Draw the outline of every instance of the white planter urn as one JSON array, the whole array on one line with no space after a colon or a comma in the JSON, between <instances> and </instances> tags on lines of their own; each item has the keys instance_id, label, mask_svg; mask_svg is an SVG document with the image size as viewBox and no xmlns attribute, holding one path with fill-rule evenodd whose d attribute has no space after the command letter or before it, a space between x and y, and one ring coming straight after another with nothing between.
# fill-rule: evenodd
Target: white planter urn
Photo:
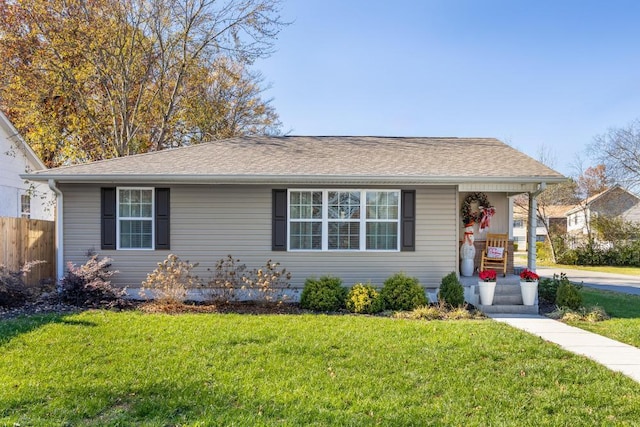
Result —
<instances>
[{"instance_id":1,"label":"white planter urn","mask_svg":"<svg viewBox=\"0 0 640 427\"><path fill-rule=\"evenodd\" d=\"M494 297L496 285L496 281L490 282L480 281L478 282L480 301L480 305L492 305Z\"/></svg>"},{"instance_id":2,"label":"white planter urn","mask_svg":"<svg viewBox=\"0 0 640 427\"><path fill-rule=\"evenodd\" d=\"M535 304L536 299L538 291L538 281L533 281L529 282L525 281L520 281L520 285L522 298L524 305L531 306Z\"/></svg>"}]
</instances>

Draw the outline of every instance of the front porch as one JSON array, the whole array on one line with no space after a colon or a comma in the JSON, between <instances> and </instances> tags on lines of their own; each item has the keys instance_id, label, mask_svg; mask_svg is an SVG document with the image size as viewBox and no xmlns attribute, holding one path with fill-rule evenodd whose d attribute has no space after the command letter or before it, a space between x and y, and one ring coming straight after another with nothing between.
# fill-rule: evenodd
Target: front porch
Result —
<instances>
[{"instance_id":1,"label":"front porch","mask_svg":"<svg viewBox=\"0 0 640 427\"><path fill-rule=\"evenodd\" d=\"M469 277L460 276L460 281L464 288L465 292L465 301L475 306L480 310L485 313L518 314L538 314L538 304L537 297L534 305L530 306L523 305L520 287L520 277L516 274L507 274L506 278L498 274L496 288L492 305L482 305L479 303L478 276L475 274Z\"/></svg>"}]
</instances>

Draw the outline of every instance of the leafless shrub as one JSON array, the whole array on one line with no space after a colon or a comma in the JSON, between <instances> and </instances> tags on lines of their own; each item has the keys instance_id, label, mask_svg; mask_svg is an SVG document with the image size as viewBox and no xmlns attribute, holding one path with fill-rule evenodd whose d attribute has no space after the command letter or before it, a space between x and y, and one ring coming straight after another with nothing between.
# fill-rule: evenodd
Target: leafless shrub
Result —
<instances>
[{"instance_id":1,"label":"leafless shrub","mask_svg":"<svg viewBox=\"0 0 640 427\"><path fill-rule=\"evenodd\" d=\"M184 302L186 299L190 290L200 288L202 283L199 278L192 274L192 270L199 264L181 260L178 256L171 254L164 261L157 263L158 267L153 272L148 274L146 279L142 284L141 294L146 297L150 297L161 303L171 304Z\"/></svg>"}]
</instances>

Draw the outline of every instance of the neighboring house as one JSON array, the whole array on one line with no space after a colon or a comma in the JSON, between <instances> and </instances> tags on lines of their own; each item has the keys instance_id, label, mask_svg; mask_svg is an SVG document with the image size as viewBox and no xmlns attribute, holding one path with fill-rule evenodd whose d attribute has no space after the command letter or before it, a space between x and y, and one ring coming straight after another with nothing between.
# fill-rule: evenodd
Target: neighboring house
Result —
<instances>
[{"instance_id":1,"label":"neighboring house","mask_svg":"<svg viewBox=\"0 0 640 427\"><path fill-rule=\"evenodd\" d=\"M567 219L567 231L570 235L578 237L588 234L588 229L587 225L595 216L605 216L613 218L620 218L626 221L635 222L640 222L640 198L622 187L616 185L602 192L588 198L574 207L566 213Z\"/></svg>"},{"instance_id":2,"label":"neighboring house","mask_svg":"<svg viewBox=\"0 0 640 427\"><path fill-rule=\"evenodd\" d=\"M548 236L547 229L558 234L565 234L567 231L567 221L566 212L572 209L574 205L546 205L537 211L545 217L540 219L540 215L537 215L536 228L536 242L543 242L547 240ZM518 250L526 250L528 227L528 208L514 204L513 213L513 228L512 230L514 243L518 243Z\"/></svg>"},{"instance_id":3,"label":"neighboring house","mask_svg":"<svg viewBox=\"0 0 640 427\"><path fill-rule=\"evenodd\" d=\"M460 216L461 203L469 192L484 192L496 210L489 229L475 235L477 244L488 232L509 233L511 217L508 195L537 192L546 185L564 181L565 177L497 139L458 138L328 137L287 136L283 137L242 137L80 165L62 167L25 175L28 179L53 180L63 196L59 198L63 248L59 256L76 264L84 263L86 251L92 249L113 259L114 283L136 288L169 252L191 262L200 262L199 277L207 278L206 268L230 254L251 267L263 265L270 258L292 273L292 287L302 288L306 277L328 275L341 277L346 285L367 281L379 285L396 271L417 277L425 287L437 287L445 274L459 270L459 246L465 231Z\"/></svg>"},{"instance_id":4,"label":"neighboring house","mask_svg":"<svg viewBox=\"0 0 640 427\"><path fill-rule=\"evenodd\" d=\"M55 208L54 200L56 196L46 183L26 181L19 175L45 169L45 165L22 138L6 116L0 111L0 217L19 217L37 219L53 220Z\"/></svg>"}]
</instances>

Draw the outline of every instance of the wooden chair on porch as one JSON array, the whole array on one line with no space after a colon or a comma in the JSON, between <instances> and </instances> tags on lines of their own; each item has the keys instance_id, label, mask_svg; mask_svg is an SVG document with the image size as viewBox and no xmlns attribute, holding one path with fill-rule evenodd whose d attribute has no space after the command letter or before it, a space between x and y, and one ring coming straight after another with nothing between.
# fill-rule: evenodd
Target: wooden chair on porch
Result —
<instances>
[{"instance_id":1,"label":"wooden chair on porch","mask_svg":"<svg viewBox=\"0 0 640 427\"><path fill-rule=\"evenodd\" d=\"M502 269L503 277L506 276L508 253L508 234L494 234L488 233L486 237L486 246L482 253L480 271L487 269L497 270Z\"/></svg>"}]
</instances>

